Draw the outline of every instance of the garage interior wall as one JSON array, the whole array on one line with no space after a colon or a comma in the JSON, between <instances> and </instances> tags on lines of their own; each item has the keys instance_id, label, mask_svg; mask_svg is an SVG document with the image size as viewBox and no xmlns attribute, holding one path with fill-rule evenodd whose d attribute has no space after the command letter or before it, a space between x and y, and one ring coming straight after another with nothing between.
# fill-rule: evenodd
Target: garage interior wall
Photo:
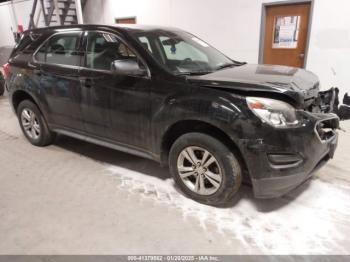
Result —
<instances>
[{"instance_id":1,"label":"garage interior wall","mask_svg":"<svg viewBox=\"0 0 350 262\"><path fill-rule=\"evenodd\" d=\"M30 17L29 17L33 4L33 0L13 0L15 1L0 3L0 30L1 34L0 41L0 46L10 46L14 45L13 31L17 31L17 25L23 25L24 29L28 28Z\"/></svg>"},{"instance_id":2,"label":"garage interior wall","mask_svg":"<svg viewBox=\"0 0 350 262\"><path fill-rule=\"evenodd\" d=\"M277 2L272 0L142 0L88 0L83 13L85 23L93 23L114 24L115 18L130 17L137 17L137 23L178 27L193 33L197 35L234 59L251 63L258 63L259 53L262 4ZM320 77L322 88L326 89L333 86L338 86L341 90L341 99L345 92L350 92L350 74L347 72L350 60L350 18L349 14L350 6L350 0L314 0L314 4L308 56L306 65L306 69L314 72ZM10 4L0 4L0 28L2 35L0 39L0 46L13 44L13 39L10 27L16 28L15 19L27 29L29 21L29 15L33 0L17 0Z\"/></svg>"}]
</instances>

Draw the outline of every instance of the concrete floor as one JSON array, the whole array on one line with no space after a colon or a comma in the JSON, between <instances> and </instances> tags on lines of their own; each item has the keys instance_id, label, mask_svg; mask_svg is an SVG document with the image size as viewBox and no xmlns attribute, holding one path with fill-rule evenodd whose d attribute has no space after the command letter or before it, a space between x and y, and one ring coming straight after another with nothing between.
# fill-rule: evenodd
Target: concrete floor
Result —
<instances>
[{"instance_id":1,"label":"concrete floor","mask_svg":"<svg viewBox=\"0 0 350 262\"><path fill-rule=\"evenodd\" d=\"M44 148L34 147L27 142L21 133L15 117L6 98L0 96L0 254L291 254L350 254L350 244L348 238L350 231L350 138L348 133L341 133L339 148L334 159L315 175L313 180L280 199L270 200L257 200L253 198L251 188L244 186L240 192L239 200L233 207L221 209L201 205L185 198L175 188L167 170L159 167L157 163L62 136L58 138L54 145ZM342 127L350 131L350 122L343 122Z\"/></svg>"}]
</instances>

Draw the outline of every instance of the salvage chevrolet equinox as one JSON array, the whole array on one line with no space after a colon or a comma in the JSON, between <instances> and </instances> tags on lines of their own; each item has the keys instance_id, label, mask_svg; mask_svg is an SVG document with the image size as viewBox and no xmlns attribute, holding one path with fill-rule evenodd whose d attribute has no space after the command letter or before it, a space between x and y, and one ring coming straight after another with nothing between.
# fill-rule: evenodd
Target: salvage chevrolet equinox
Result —
<instances>
[{"instance_id":1,"label":"salvage chevrolet equinox","mask_svg":"<svg viewBox=\"0 0 350 262\"><path fill-rule=\"evenodd\" d=\"M52 143L56 134L62 134L158 161L163 165L168 165L171 173L178 186L188 197L205 204L222 206L229 202L240 188L243 178L251 183L256 198L272 198L282 196L308 179L312 173L333 157L337 144L339 118L333 112L334 90L320 91L319 79L312 73L302 69L283 66L265 65L253 65L232 60L196 36L178 29L146 26L75 25L30 30L25 32L4 68L7 89L12 106L18 117L20 126L26 138L35 146L45 146Z\"/></svg>"}]
</instances>

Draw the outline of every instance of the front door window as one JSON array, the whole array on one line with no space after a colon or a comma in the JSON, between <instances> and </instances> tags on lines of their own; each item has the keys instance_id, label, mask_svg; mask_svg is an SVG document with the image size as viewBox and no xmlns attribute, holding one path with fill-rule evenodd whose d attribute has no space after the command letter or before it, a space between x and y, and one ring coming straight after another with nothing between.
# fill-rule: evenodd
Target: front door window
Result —
<instances>
[{"instance_id":1,"label":"front door window","mask_svg":"<svg viewBox=\"0 0 350 262\"><path fill-rule=\"evenodd\" d=\"M134 53L122 42L115 36L108 33L90 32L88 36L87 46L86 61L86 67L91 69L104 70L111 70L113 62L117 60L124 60L131 59L135 60L137 59Z\"/></svg>"}]
</instances>

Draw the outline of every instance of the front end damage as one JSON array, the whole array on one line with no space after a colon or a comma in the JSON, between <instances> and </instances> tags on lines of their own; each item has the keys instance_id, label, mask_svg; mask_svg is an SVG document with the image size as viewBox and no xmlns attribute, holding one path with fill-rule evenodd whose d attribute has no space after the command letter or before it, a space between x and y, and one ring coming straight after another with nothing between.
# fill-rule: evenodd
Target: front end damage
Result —
<instances>
[{"instance_id":1,"label":"front end damage","mask_svg":"<svg viewBox=\"0 0 350 262\"><path fill-rule=\"evenodd\" d=\"M251 175L251 179L255 197L260 198L273 198L282 196L295 188L311 177L313 173L324 165L329 159L333 158L338 142L339 117L333 113L314 113L303 110L298 110L299 117L302 119L301 125L297 127L280 129L272 128L266 128L259 130L259 136L263 139L245 139L241 140L240 148L244 153L245 159L248 164L248 170Z\"/></svg>"},{"instance_id":2,"label":"front end damage","mask_svg":"<svg viewBox=\"0 0 350 262\"><path fill-rule=\"evenodd\" d=\"M337 113L338 111L339 99L339 89L334 87L328 90L318 92L318 96L315 98L310 99L305 101L305 109L308 111L316 113Z\"/></svg>"},{"instance_id":3,"label":"front end damage","mask_svg":"<svg viewBox=\"0 0 350 262\"><path fill-rule=\"evenodd\" d=\"M320 91L315 99L311 99L309 104L306 104L306 109L311 112L320 113L334 113L338 115L341 121L342 120L346 120L350 119L350 100L347 94L345 94L342 105L340 105L339 98L339 89L334 87L330 89L325 91Z\"/></svg>"},{"instance_id":4,"label":"front end damage","mask_svg":"<svg viewBox=\"0 0 350 262\"><path fill-rule=\"evenodd\" d=\"M334 156L338 141L339 119L346 119L339 107L339 88L334 88L324 91L319 91L319 78L311 72L301 69L264 65L245 65L200 76L190 76L187 80L202 87L218 89L228 91L245 97L249 110L243 119L240 128L235 128L233 136L236 141L246 165L253 187L254 193L257 198L272 198L284 195L304 182L318 169Z\"/></svg>"}]
</instances>

